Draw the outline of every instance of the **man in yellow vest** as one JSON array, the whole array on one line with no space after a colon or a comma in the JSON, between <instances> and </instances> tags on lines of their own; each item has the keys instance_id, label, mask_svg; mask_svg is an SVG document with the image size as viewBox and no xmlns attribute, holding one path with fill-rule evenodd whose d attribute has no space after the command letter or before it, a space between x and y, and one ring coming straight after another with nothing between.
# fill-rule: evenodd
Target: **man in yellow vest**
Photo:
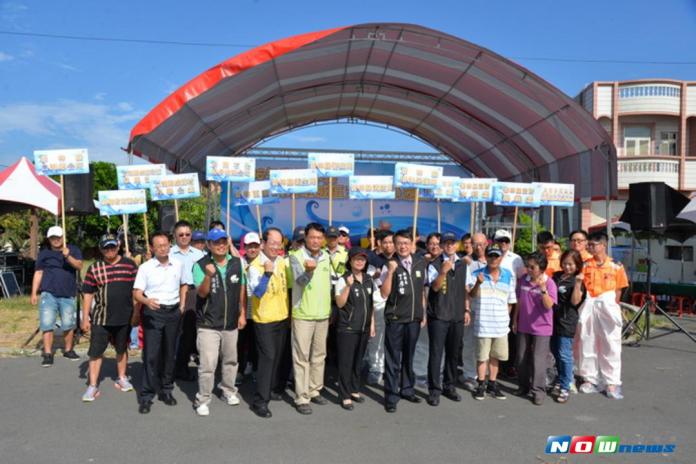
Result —
<instances>
[{"instance_id":1,"label":"man in yellow vest","mask_svg":"<svg viewBox=\"0 0 696 464\"><path fill-rule=\"evenodd\" d=\"M270 227L263 234L263 252L249 264L249 286L252 302L252 318L254 322L258 360L256 379L256 389L252 409L259 417L268 418L272 416L268 406L270 399L279 400L284 389L284 380L279 373L289 327L288 275L287 260L278 255L283 247L283 234L278 228Z\"/></svg>"}]
</instances>

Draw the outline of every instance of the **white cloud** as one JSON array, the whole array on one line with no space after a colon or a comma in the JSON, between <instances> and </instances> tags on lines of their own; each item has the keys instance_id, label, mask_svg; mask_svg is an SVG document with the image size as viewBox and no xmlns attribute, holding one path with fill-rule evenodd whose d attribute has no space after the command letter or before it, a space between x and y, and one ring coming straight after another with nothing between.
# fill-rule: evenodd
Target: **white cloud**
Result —
<instances>
[{"instance_id":1,"label":"white cloud","mask_svg":"<svg viewBox=\"0 0 696 464\"><path fill-rule=\"evenodd\" d=\"M10 133L14 140L23 135L28 139L36 138L36 143L46 143L44 139L50 139L53 146L36 146L36 149L75 146L88 147L91 160L123 161L124 154L120 148L127 146L130 129L144 114L131 108L127 112L124 105L113 106L104 103L82 102L71 100L60 100L52 103L20 103L0 106L0 138L7 146Z\"/></svg>"},{"instance_id":2,"label":"white cloud","mask_svg":"<svg viewBox=\"0 0 696 464\"><path fill-rule=\"evenodd\" d=\"M98 101L103 101L107 95L108 94L104 92L100 92L96 94L95 94L93 98Z\"/></svg>"},{"instance_id":3,"label":"white cloud","mask_svg":"<svg viewBox=\"0 0 696 464\"><path fill-rule=\"evenodd\" d=\"M3 62L10 61L14 60L14 56L11 55L4 52L0 51L0 62Z\"/></svg>"}]
</instances>

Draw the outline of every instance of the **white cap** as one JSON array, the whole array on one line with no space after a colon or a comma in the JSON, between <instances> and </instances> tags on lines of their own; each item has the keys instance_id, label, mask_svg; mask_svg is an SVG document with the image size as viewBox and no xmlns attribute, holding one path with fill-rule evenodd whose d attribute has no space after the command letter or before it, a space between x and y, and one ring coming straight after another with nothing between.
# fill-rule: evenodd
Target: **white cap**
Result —
<instances>
[{"instance_id":1,"label":"white cap","mask_svg":"<svg viewBox=\"0 0 696 464\"><path fill-rule=\"evenodd\" d=\"M53 237L63 237L63 229L59 226L53 226L48 229L46 237L47 236L48 238Z\"/></svg>"},{"instance_id":2,"label":"white cap","mask_svg":"<svg viewBox=\"0 0 696 464\"><path fill-rule=\"evenodd\" d=\"M254 243L256 244L260 244L260 240L259 235L255 232L248 232L244 237L244 243L245 245Z\"/></svg>"},{"instance_id":3,"label":"white cap","mask_svg":"<svg viewBox=\"0 0 696 464\"><path fill-rule=\"evenodd\" d=\"M511 235L508 231L503 229L500 229L495 232L494 236L494 240L505 239L511 240Z\"/></svg>"},{"instance_id":4,"label":"white cap","mask_svg":"<svg viewBox=\"0 0 696 464\"><path fill-rule=\"evenodd\" d=\"M345 226L341 226L338 228L339 232L343 232L349 235L350 234L350 230Z\"/></svg>"}]
</instances>

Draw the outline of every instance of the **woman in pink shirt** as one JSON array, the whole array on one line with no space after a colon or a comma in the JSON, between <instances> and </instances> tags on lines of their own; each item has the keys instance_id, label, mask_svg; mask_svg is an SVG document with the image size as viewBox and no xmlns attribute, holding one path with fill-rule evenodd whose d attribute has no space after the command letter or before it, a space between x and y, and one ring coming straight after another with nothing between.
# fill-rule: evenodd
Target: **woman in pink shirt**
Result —
<instances>
[{"instance_id":1,"label":"woman in pink shirt","mask_svg":"<svg viewBox=\"0 0 696 464\"><path fill-rule=\"evenodd\" d=\"M518 302L513 317L513 331L516 335L516 364L518 372L518 383L519 387L515 395L527 397L531 392L534 405L541 405L545 397L547 360L550 352L550 340L553 333L553 307L557 300L557 288L553 280L546 275L547 261L546 257L543 253L535 252L526 257L525 264L528 273L518 280L516 290Z\"/></svg>"}]
</instances>

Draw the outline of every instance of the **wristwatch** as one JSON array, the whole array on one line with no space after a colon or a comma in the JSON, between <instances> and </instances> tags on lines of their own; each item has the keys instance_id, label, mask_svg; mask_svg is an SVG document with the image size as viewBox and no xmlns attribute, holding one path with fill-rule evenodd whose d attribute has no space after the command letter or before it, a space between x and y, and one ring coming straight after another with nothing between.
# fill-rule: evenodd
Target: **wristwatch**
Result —
<instances>
[{"instance_id":1,"label":"wristwatch","mask_svg":"<svg viewBox=\"0 0 696 464\"><path fill-rule=\"evenodd\" d=\"M544 295L548 294L548 291L547 290L543 290L540 292Z\"/></svg>"}]
</instances>

